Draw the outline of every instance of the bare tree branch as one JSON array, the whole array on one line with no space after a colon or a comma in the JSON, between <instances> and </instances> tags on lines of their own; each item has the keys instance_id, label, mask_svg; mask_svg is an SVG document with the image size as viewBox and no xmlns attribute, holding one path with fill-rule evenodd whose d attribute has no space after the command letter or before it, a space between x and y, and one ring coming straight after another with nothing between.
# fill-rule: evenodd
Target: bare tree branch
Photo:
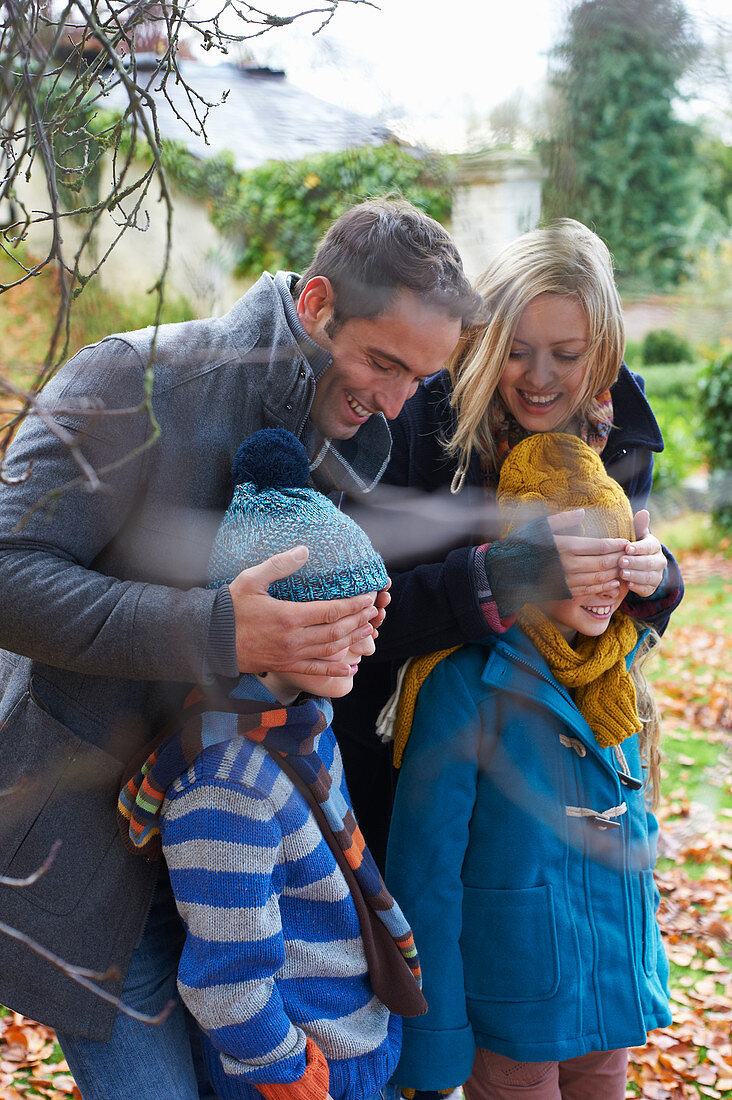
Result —
<instances>
[{"instance_id":1,"label":"bare tree branch","mask_svg":"<svg viewBox=\"0 0 732 1100\"><path fill-rule=\"evenodd\" d=\"M0 378L3 389L21 401L0 426L0 480L7 485L31 477L31 469L13 479L3 470L2 459L23 417L37 414L72 453L85 487L95 492L103 487L103 471L95 471L82 454L83 441L55 425L34 398L69 353L71 307L129 229L146 230L150 220L149 205L162 206L166 229L163 259L149 292L155 296L155 318L148 367L152 371L171 251L173 204L164 168L155 97L163 97L191 133L205 139L208 114L221 104L208 101L184 76L178 58L200 48L226 55L232 46L304 19L316 20L315 34L325 28L342 4L375 7L371 0L323 0L285 15L241 0L220 0L199 10L192 0L0 0L0 199L12 212L8 224L0 230L0 252L16 265L12 277L0 285L0 293L10 293L46 269L56 270L58 306L45 358L30 386L14 390L9 378ZM46 224L52 231L40 257L21 251L38 238L31 231ZM24 190L30 179L44 182L46 202L39 210ZM109 218L114 226L111 242L97 255L99 228ZM64 239L63 225L70 222L82 228L73 246ZM184 93L187 110L183 113L168 91L169 82ZM122 93L123 107L113 113L105 105L110 92ZM145 404L152 427L148 447L158 434L149 399L151 379ZM158 55L152 72L146 64L152 48ZM110 171L109 183L100 189L102 170Z\"/></svg>"},{"instance_id":2,"label":"bare tree branch","mask_svg":"<svg viewBox=\"0 0 732 1100\"><path fill-rule=\"evenodd\" d=\"M133 1019L153 1025L158 1025L164 1022L176 1005L175 1001L169 1001L160 1013L154 1016L147 1015L127 1005L118 997L101 988L97 983L120 978L119 971L113 967L104 973L98 973L74 966L47 949L25 934L0 920L0 933L5 935L25 945L71 979L101 999L113 1005L119 1011Z\"/></svg>"},{"instance_id":3,"label":"bare tree branch","mask_svg":"<svg viewBox=\"0 0 732 1100\"><path fill-rule=\"evenodd\" d=\"M34 872L25 878L20 879L4 876L0 876L0 885L23 888L32 885L46 873L52 865L62 842L57 839L52 846L48 856L42 865Z\"/></svg>"}]
</instances>

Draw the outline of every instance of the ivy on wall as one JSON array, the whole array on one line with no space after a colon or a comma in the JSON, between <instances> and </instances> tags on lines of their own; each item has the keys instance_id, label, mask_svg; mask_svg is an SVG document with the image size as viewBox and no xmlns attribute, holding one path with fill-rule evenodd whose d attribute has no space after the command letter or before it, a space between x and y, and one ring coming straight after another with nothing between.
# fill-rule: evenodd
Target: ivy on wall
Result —
<instances>
[{"instance_id":1,"label":"ivy on wall","mask_svg":"<svg viewBox=\"0 0 732 1100\"><path fill-rule=\"evenodd\" d=\"M239 245L238 276L259 275L262 270L282 268L301 270L307 266L324 231L350 206L369 197L394 194L407 199L441 223L451 215L452 189L448 160L432 155L415 155L396 145L367 146L338 152L319 154L294 162L268 162L244 173L237 170L230 152L202 160L193 157L180 143L165 142L163 161L169 176L183 192L206 203L211 220L221 233Z\"/></svg>"}]
</instances>

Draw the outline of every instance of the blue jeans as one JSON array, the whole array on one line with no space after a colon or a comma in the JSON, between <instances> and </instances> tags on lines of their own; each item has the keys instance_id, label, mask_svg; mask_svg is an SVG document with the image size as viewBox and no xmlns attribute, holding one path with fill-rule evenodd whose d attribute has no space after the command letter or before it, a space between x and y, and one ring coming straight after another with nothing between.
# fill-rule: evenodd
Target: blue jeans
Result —
<instances>
[{"instance_id":1,"label":"blue jeans","mask_svg":"<svg viewBox=\"0 0 732 1100\"><path fill-rule=\"evenodd\" d=\"M144 931L132 957L121 998L125 1004L149 1015L156 1015L171 999L177 1005L161 1026L154 1026L139 1022L121 1013L117 1014L109 1042L102 1042L59 1033L57 1038L84 1100L215 1100L216 1096L209 1083L196 1026L178 996L176 982L179 957L183 945L184 931L176 909L166 869L162 866Z\"/></svg>"},{"instance_id":2,"label":"blue jeans","mask_svg":"<svg viewBox=\"0 0 732 1100\"><path fill-rule=\"evenodd\" d=\"M367 1099L369 1100L400 1100L401 1095L400 1088L396 1086L390 1081L379 1091L372 1096Z\"/></svg>"}]
</instances>

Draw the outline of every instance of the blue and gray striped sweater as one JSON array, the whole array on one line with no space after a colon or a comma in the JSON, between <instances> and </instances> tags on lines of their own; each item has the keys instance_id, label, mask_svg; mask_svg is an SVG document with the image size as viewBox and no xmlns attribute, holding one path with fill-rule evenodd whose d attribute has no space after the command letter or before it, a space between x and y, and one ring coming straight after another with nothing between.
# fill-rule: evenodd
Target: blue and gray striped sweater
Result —
<instances>
[{"instance_id":1,"label":"blue and gray striped sweater","mask_svg":"<svg viewBox=\"0 0 732 1100\"><path fill-rule=\"evenodd\" d=\"M188 771L169 787L161 818L162 841L176 901L187 931L177 979L181 996L203 1029L207 1064L216 1092L226 1100L262 1100L255 1082L296 1082L305 1071L305 1036L315 1040L328 1061L333 1100L359 1100L381 1089L395 1067L399 1051L401 1024L372 992L356 909L344 878L304 799L262 747L241 738L206 747ZM349 805L339 750L330 728L316 742L316 750Z\"/></svg>"}]
</instances>

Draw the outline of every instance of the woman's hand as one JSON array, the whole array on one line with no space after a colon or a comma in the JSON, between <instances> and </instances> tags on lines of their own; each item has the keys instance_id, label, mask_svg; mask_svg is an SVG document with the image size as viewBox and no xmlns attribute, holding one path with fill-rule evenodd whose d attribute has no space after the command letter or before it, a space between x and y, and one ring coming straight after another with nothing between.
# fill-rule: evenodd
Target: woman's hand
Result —
<instances>
[{"instance_id":1,"label":"woman's hand","mask_svg":"<svg viewBox=\"0 0 732 1100\"><path fill-rule=\"evenodd\" d=\"M628 546L638 546L620 538L590 538L561 532L577 525L584 516L584 509L580 509L549 516L548 521L551 528L567 584L572 596L602 595L612 598L616 597L620 587L620 566L621 556L628 551Z\"/></svg>"},{"instance_id":2,"label":"woman's hand","mask_svg":"<svg viewBox=\"0 0 732 1100\"><path fill-rule=\"evenodd\" d=\"M637 541L625 543L624 554L619 561L621 578L629 583L629 590L642 597L651 596L661 583L666 567L666 559L658 539L649 532L649 512L644 509L634 515L634 524Z\"/></svg>"}]
</instances>

